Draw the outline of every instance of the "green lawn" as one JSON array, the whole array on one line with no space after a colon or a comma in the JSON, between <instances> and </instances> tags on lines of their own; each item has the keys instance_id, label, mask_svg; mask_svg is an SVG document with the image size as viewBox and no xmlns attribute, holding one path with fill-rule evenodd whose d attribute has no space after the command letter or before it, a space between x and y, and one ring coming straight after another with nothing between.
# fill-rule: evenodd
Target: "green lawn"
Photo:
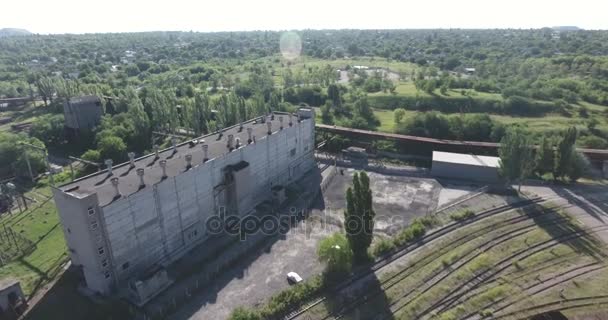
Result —
<instances>
[{"instance_id":1,"label":"green lawn","mask_svg":"<svg viewBox=\"0 0 608 320\"><path fill-rule=\"evenodd\" d=\"M42 285L46 284L56 277L62 264L68 260L63 233L54 202L50 197L45 200L43 196L51 196L49 187L41 189L37 189L27 194L36 198L39 202L30 205L29 210L22 213L15 213L11 215L4 215L0 220L0 225L6 225L35 243L37 248L32 253L0 267L0 278L11 277L16 278L21 281L22 287L26 295L30 295Z\"/></svg>"},{"instance_id":2,"label":"green lawn","mask_svg":"<svg viewBox=\"0 0 608 320\"><path fill-rule=\"evenodd\" d=\"M518 124L530 131L539 133L551 130L562 130L572 126L576 126L579 128L586 128L587 119L577 117L569 118L558 115L549 115L542 117L518 117L499 115L489 115L492 119L507 125ZM382 124L378 128L379 131L388 132L394 132L394 120L393 111L389 110L381 110L377 109L373 112ZM603 118L598 118L600 121L599 129L608 130L608 122ZM417 111L412 111L406 110L405 119L414 115Z\"/></svg>"}]
</instances>

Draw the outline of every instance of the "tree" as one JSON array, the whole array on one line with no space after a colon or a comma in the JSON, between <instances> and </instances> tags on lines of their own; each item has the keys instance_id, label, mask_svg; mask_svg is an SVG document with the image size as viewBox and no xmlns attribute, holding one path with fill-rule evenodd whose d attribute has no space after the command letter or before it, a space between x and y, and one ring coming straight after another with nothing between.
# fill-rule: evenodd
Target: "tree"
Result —
<instances>
[{"instance_id":1,"label":"tree","mask_svg":"<svg viewBox=\"0 0 608 320\"><path fill-rule=\"evenodd\" d=\"M98 144L98 149L101 155L105 159L112 159L116 164L126 159L126 145L122 139L118 137L114 136L108 136L101 139Z\"/></svg>"},{"instance_id":2,"label":"tree","mask_svg":"<svg viewBox=\"0 0 608 320\"><path fill-rule=\"evenodd\" d=\"M577 151L573 151L572 155L571 164L567 173L569 180L573 183L586 174L590 168L590 164L588 159L581 153Z\"/></svg>"},{"instance_id":3,"label":"tree","mask_svg":"<svg viewBox=\"0 0 608 320\"><path fill-rule=\"evenodd\" d=\"M404 118L406 113L405 109L401 108L398 108L394 110L394 121L396 125L400 124L401 122Z\"/></svg>"},{"instance_id":4,"label":"tree","mask_svg":"<svg viewBox=\"0 0 608 320\"><path fill-rule=\"evenodd\" d=\"M38 90L38 93L42 96L45 106L48 106L47 99L52 105L53 101L53 98L56 92L56 87L53 79L48 77L39 77L36 81L36 86Z\"/></svg>"},{"instance_id":5,"label":"tree","mask_svg":"<svg viewBox=\"0 0 608 320\"><path fill-rule=\"evenodd\" d=\"M351 271L353 253L346 237L340 233L336 233L328 237L327 237L320 242L317 250L318 260L326 264L326 271L329 273L347 273Z\"/></svg>"},{"instance_id":6,"label":"tree","mask_svg":"<svg viewBox=\"0 0 608 320\"><path fill-rule=\"evenodd\" d=\"M373 236L374 219L375 215L372 202L372 193L369 186L369 178L365 172L355 173L353 180L353 186L348 188L346 192L346 196L347 208L344 214L345 218L344 224L348 241L354 257L355 261L360 262L365 261L369 258L367 251L371 243Z\"/></svg>"},{"instance_id":7,"label":"tree","mask_svg":"<svg viewBox=\"0 0 608 320\"><path fill-rule=\"evenodd\" d=\"M524 131L513 129L515 130L509 130L500 143L499 153L500 159L500 174L510 183L517 181L519 185L517 190L520 190L522 182L531 172L534 166L533 157L533 150L531 146L531 142L528 135Z\"/></svg>"},{"instance_id":8,"label":"tree","mask_svg":"<svg viewBox=\"0 0 608 320\"><path fill-rule=\"evenodd\" d=\"M537 151L535 159L536 172L541 176L549 172L553 172L554 160L554 153L553 144L552 140L544 136L543 136L538 150Z\"/></svg>"},{"instance_id":9,"label":"tree","mask_svg":"<svg viewBox=\"0 0 608 320\"><path fill-rule=\"evenodd\" d=\"M64 137L64 116L59 114L54 115L48 114L38 117L33 123L30 129L30 135L42 141L47 145L54 144L58 144L62 142Z\"/></svg>"},{"instance_id":10,"label":"tree","mask_svg":"<svg viewBox=\"0 0 608 320\"><path fill-rule=\"evenodd\" d=\"M331 111L331 101L328 100L321 108L321 123L330 125L334 124L334 117Z\"/></svg>"},{"instance_id":11,"label":"tree","mask_svg":"<svg viewBox=\"0 0 608 320\"><path fill-rule=\"evenodd\" d=\"M555 158L554 171L554 179L562 178L567 174L570 166L571 166L573 158L572 156L577 137L577 131L575 127L570 127L559 142L557 146L557 150Z\"/></svg>"}]
</instances>

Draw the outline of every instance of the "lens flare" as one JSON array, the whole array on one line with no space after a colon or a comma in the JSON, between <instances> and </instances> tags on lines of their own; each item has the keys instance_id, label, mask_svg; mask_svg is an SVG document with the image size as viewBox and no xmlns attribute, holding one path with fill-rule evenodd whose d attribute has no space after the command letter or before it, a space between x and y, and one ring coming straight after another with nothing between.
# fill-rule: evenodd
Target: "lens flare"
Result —
<instances>
[{"instance_id":1,"label":"lens flare","mask_svg":"<svg viewBox=\"0 0 608 320\"><path fill-rule=\"evenodd\" d=\"M289 31L291 32L286 32L281 35L280 42L280 50L283 57L288 60L295 60L300 56L302 48L302 44L300 36L297 33Z\"/></svg>"}]
</instances>

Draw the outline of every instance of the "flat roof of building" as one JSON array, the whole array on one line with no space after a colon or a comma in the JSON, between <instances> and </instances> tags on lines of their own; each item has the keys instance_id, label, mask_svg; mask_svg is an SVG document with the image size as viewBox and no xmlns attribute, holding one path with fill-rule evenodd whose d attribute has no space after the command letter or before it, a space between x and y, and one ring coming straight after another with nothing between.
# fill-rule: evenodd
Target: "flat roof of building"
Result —
<instances>
[{"instance_id":1,"label":"flat roof of building","mask_svg":"<svg viewBox=\"0 0 608 320\"><path fill-rule=\"evenodd\" d=\"M229 135L234 135L233 145L237 144L235 139L239 138L241 147L247 146L248 134L247 128L252 128L252 136L259 140L266 136L268 131L267 124L261 122L261 117L242 123L242 131L239 124L216 132L178 144L174 154L173 146L159 151L158 160L154 153L135 159L135 166L131 167L129 161L112 167L112 176L108 175L108 170L106 169L91 175L78 179L59 187L59 189L76 197L84 197L97 192L100 207L106 206L117 199L115 189L111 182L111 178L119 178L119 190L122 197L128 196L140 190L140 179L137 173L137 169L144 168L144 181L147 187L158 183L163 180L160 160L166 160L166 173L168 178L174 177L186 171L186 155L192 155L191 163L193 167L203 163L204 153L202 147L203 142L208 145L208 157L210 161L231 151L227 147ZM289 125L289 114L276 112L273 121L270 116L266 117L266 122L272 122L272 133L280 131L280 122L279 117L283 117L283 125L286 129ZM292 118L293 123L297 125L297 118L295 113ZM313 121L308 119L301 119L305 121ZM190 143L199 140L196 144Z\"/></svg>"},{"instance_id":2,"label":"flat roof of building","mask_svg":"<svg viewBox=\"0 0 608 320\"><path fill-rule=\"evenodd\" d=\"M7 278L3 279L0 279L0 292L7 289L19 284L19 281L15 279L11 278Z\"/></svg>"},{"instance_id":3,"label":"flat roof of building","mask_svg":"<svg viewBox=\"0 0 608 320\"><path fill-rule=\"evenodd\" d=\"M499 157L485 156L474 155L470 154L454 153L437 151L433 151L433 161L448 163L461 164L479 166L498 168L500 159Z\"/></svg>"}]
</instances>

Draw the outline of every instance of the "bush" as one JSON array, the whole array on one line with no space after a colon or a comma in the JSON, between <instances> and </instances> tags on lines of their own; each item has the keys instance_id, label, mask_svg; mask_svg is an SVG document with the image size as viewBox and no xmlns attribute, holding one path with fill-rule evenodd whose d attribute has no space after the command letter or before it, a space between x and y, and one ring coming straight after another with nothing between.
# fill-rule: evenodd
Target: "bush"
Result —
<instances>
[{"instance_id":1,"label":"bush","mask_svg":"<svg viewBox=\"0 0 608 320\"><path fill-rule=\"evenodd\" d=\"M380 240L373 246L372 253L374 257L378 257L391 251L395 248L395 244L391 240L384 238Z\"/></svg>"},{"instance_id":2,"label":"bush","mask_svg":"<svg viewBox=\"0 0 608 320\"><path fill-rule=\"evenodd\" d=\"M401 246L413 242L418 239L422 237L426 232L427 228L421 219L415 219L408 227L401 231L395 239L394 242L396 246Z\"/></svg>"},{"instance_id":3,"label":"bush","mask_svg":"<svg viewBox=\"0 0 608 320\"><path fill-rule=\"evenodd\" d=\"M492 317L493 315L493 311L490 309L485 309L480 312L480 315L485 318Z\"/></svg>"},{"instance_id":4,"label":"bush","mask_svg":"<svg viewBox=\"0 0 608 320\"><path fill-rule=\"evenodd\" d=\"M455 221L459 222L464 221L471 218L475 216L475 214L472 210L468 209L465 210L456 212L450 214L450 218Z\"/></svg>"}]
</instances>

